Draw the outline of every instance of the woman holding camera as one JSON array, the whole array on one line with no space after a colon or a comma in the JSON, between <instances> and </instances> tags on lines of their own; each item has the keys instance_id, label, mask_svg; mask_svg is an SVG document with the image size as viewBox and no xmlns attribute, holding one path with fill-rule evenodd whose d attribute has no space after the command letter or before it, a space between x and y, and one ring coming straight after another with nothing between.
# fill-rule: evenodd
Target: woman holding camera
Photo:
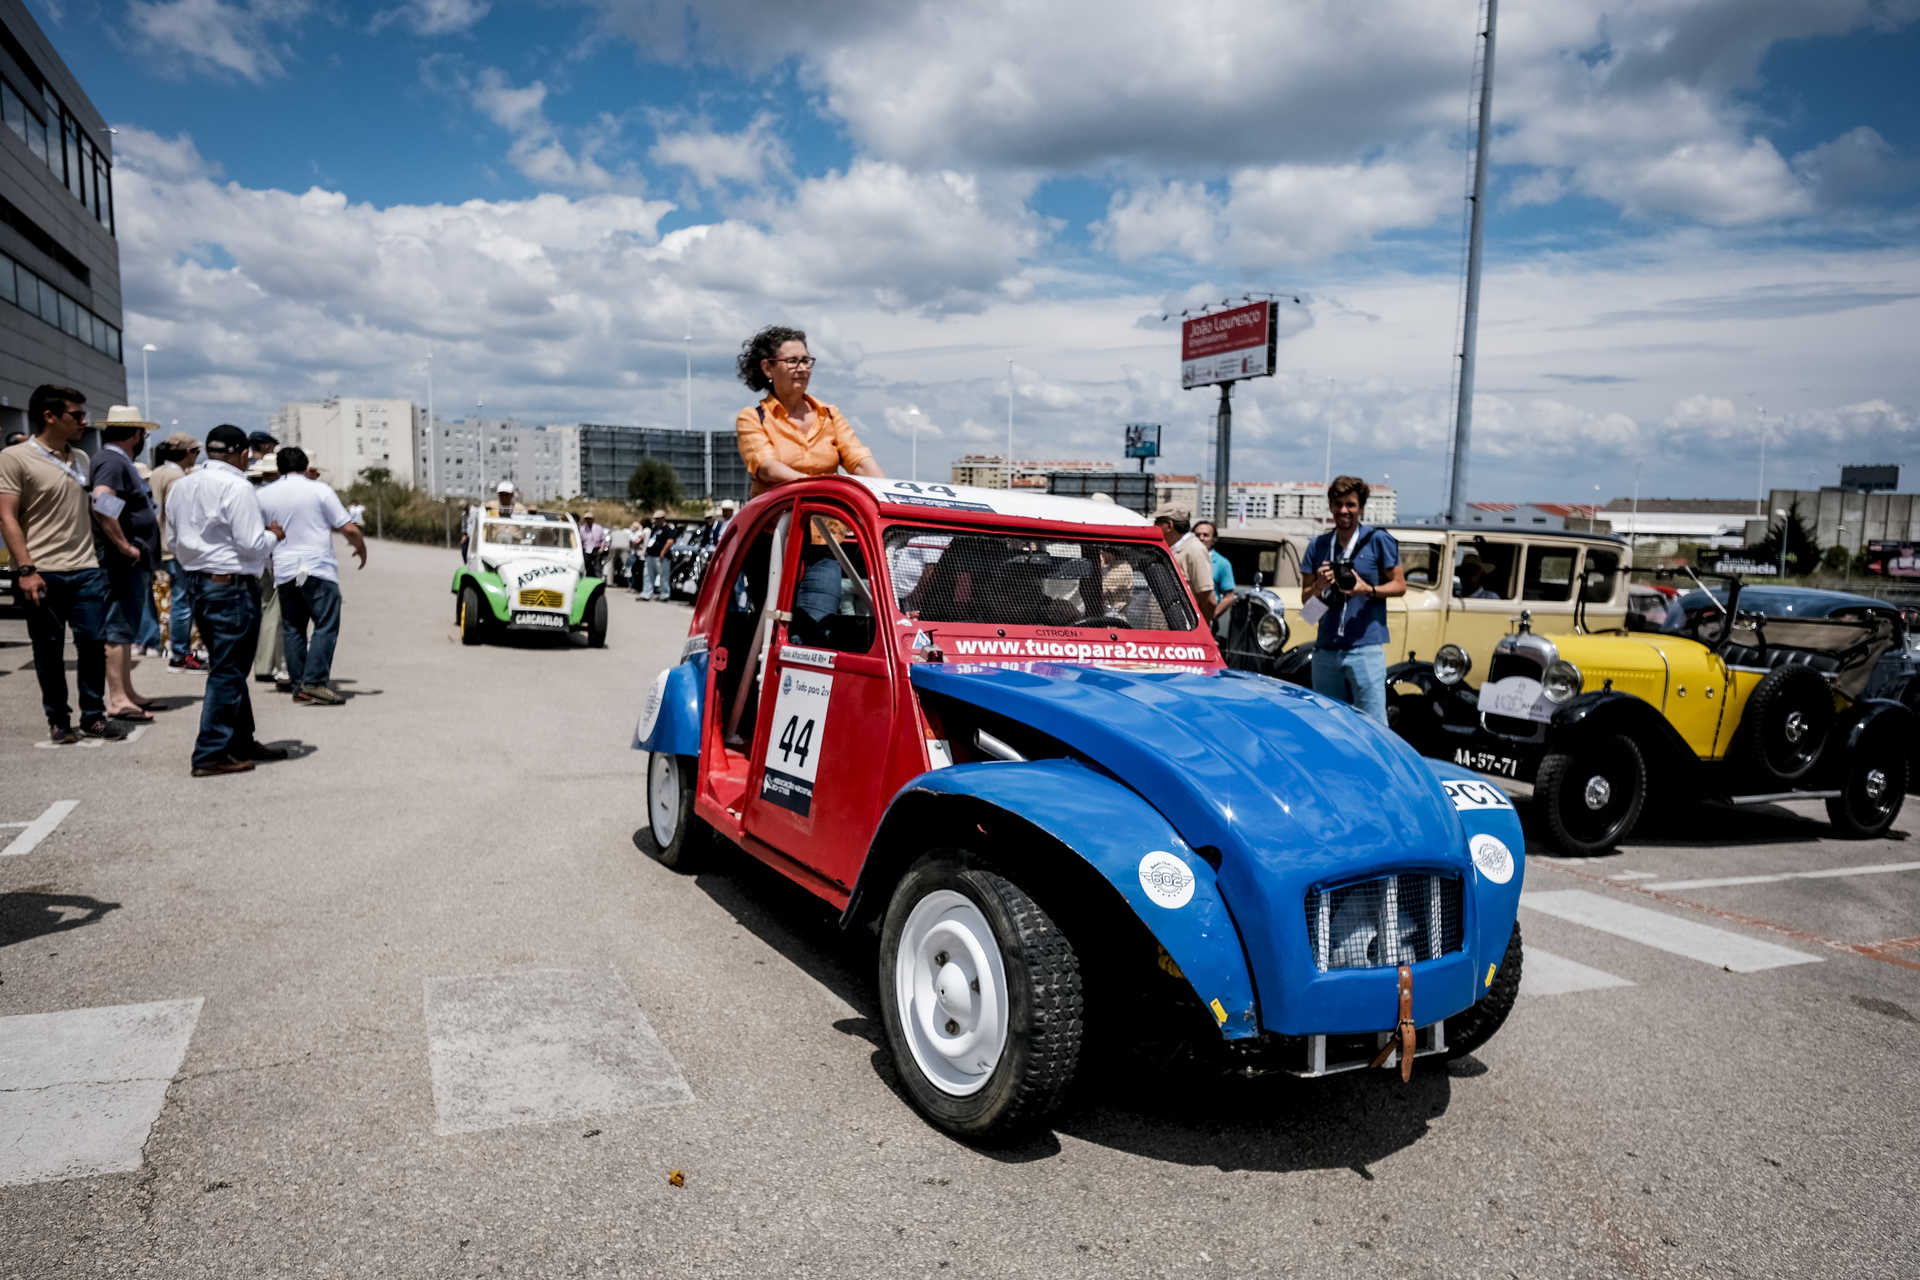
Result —
<instances>
[{"instance_id":1,"label":"woman holding camera","mask_svg":"<svg viewBox=\"0 0 1920 1280\"><path fill-rule=\"evenodd\" d=\"M1317 607L1318 637L1311 660L1314 691L1350 703L1382 724L1386 723L1384 647L1388 639L1386 599L1406 594L1406 584L1396 540L1385 529L1364 524L1361 518L1371 489L1362 478L1343 475L1332 480L1327 493L1334 529L1311 540L1302 567L1308 579L1303 594L1302 620L1313 621Z\"/></svg>"}]
</instances>

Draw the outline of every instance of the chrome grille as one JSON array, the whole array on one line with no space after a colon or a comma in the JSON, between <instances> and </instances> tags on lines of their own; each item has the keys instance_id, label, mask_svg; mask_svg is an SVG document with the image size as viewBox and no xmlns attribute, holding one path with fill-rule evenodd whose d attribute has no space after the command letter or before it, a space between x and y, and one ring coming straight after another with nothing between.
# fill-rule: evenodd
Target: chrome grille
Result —
<instances>
[{"instance_id":1,"label":"chrome grille","mask_svg":"<svg viewBox=\"0 0 1920 1280\"><path fill-rule=\"evenodd\" d=\"M1318 970L1385 968L1436 958L1463 948L1462 883L1456 876L1428 873L1403 873L1310 892L1305 899L1306 926Z\"/></svg>"}]
</instances>

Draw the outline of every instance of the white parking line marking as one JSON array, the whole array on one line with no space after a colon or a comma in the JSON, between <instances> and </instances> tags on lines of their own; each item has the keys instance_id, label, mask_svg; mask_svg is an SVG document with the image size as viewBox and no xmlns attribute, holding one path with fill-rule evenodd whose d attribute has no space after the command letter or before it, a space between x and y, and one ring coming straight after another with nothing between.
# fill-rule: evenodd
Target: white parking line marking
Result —
<instances>
[{"instance_id":1,"label":"white parking line marking","mask_svg":"<svg viewBox=\"0 0 1920 1280\"><path fill-rule=\"evenodd\" d=\"M1557 890L1522 895L1521 906L1648 946L1735 972L1749 972L1784 966L1820 962L1823 958L1581 890Z\"/></svg>"},{"instance_id":2,"label":"white parking line marking","mask_svg":"<svg viewBox=\"0 0 1920 1280\"><path fill-rule=\"evenodd\" d=\"M1641 871L1624 871L1610 875L1608 879L1616 881L1632 881L1656 878L1656 873Z\"/></svg>"},{"instance_id":3,"label":"white parking line marking","mask_svg":"<svg viewBox=\"0 0 1920 1280\"><path fill-rule=\"evenodd\" d=\"M0 857L24 855L29 852L48 836L77 806L77 800L61 800L53 803L35 819L25 824L5 824L25 826L23 830L10 841L4 849L0 849Z\"/></svg>"},{"instance_id":4,"label":"white parking line marking","mask_svg":"<svg viewBox=\"0 0 1920 1280\"><path fill-rule=\"evenodd\" d=\"M1642 886L1652 891L1666 891L1739 886L1781 882L1796 879L1819 879L1902 872L1920 870L1920 861L1805 871L1798 871L1744 876L1668 881Z\"/></svg>"},{"instance_id":5,"label":"white parking line marking","mask_svg":"<svg viewBox=\"0 0 1920 1280\"><path fill-rule=\"evenodd\" d=\"M539 970L490 975L428 979L424 985L436 1134L447 1135L525 1124L538 1124L692 1101L692 1091L620 978L610 971Z\"/></svg>"},{"instance_id":6,"label":"white parking line marking","mask_svg":"<svg viewBox=\"0 0 1920 1280\"><path fill-rule=\"evenodd\" d=\"M1583 991L1634 986L1631 981L1530 946L1523 946L1523 967L1519 996L1524 997L1554 996Z\"/></svg>"},{"instance_id":7,"label":"white parking line marking","mask_svg":"<svg viewBox=\"0 0 1920 1280\"><path fill-rule=\"evenodd\" d=\"M167 1090L184 1057L203 1001L190 999L0 1018L0 1186L53 1181L140 1169L149 1132L164 1106Z\"/></svg>"}]
</instances>

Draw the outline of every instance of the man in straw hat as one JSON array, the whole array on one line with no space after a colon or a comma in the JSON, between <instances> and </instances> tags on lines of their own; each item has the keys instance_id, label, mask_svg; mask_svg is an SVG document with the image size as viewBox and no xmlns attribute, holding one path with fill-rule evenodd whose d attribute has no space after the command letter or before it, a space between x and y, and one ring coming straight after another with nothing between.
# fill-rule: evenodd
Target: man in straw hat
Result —
<instances>
[{"instance_id":1,"label":"man in straw hat","mask_svg":"<svg viewBox=\"0 0 1920 1280\"><path fill-rule=\"evenodd\" d=\"M35 435L0 452L0 531L17 571L17 592L25 605L35 667L53 744L75 743L81 735L109 739L123 738L127 732L107 718L104 701L105 657L101 636L107 592L106 574L99 565L93 537L94 518L86 481L90 464L86 454L74 446L89 423L83 393L69 387L42 385L31 393L28 415ZM80 725L75 732L65 676L65 637L70 627L75 638Z\"/></svg>"},{"instance_id":2,"label":"man in straw hat","mask_svg":"<svg viewBox=\"0 0 1920 1280\"><path fill-rule=\"evenodd\" d=\"M105 646L106 710L116 720L140 724L153 720L147 701L133 687L131 654L141 629L152 588L152 576L159 566L159 535L157 514L148 483L138 473L134 460L144 451L147 435L157 426L143 419L137 406L115 404L99 427L103 447L92 461L89 485L96 514L95 541L100 563L107 573L108 594L101 638Z\"/></svg>"}]
</instances>

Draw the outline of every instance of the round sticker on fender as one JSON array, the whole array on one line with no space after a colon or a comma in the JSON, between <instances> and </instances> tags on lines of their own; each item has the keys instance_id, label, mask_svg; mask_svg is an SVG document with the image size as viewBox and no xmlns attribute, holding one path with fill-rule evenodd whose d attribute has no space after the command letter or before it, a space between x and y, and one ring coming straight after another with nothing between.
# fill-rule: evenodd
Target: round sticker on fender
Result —
<instances>
[{"instance_id":1,"label":"round sticker on fender","mask_svg":"<svg viewBox=\"0 0 1920 1280\"><path fill-rule=\"evenodd\" d=\"M1151 900L1160 906L1170 909L1183 908L1192 898L1195 887L1194 872L1180 859L1167 851L1152 851L1143 857L1139 865L1139 878L1143 889Z\"/></svg>"},{"instance_id":2,"label":"round sticker on fender","mask_svg":"<svg viewBox=\"0 0 1920 1280\"><path fill-rule=\"evenodd\" d=\"M652 735L664 700L664 690L669 672L663 671L658 674L649 691L642 714L636 740L643 741Z\"/></svg>"},{"instance_id":3,"label":"round sticker on fender","mask_svg":"<svg viewBox=\"0 0 1920 1280\"><path fill-rule=\"evenodd\" d=\"M1514 860L1508 847L1496 837L1486 834L1475 834L1470 841L1470 856L1478 871L1489 881L1496 884L1505 884L1511 879L1514 871Z\"/></svg>"}]
</instances>

